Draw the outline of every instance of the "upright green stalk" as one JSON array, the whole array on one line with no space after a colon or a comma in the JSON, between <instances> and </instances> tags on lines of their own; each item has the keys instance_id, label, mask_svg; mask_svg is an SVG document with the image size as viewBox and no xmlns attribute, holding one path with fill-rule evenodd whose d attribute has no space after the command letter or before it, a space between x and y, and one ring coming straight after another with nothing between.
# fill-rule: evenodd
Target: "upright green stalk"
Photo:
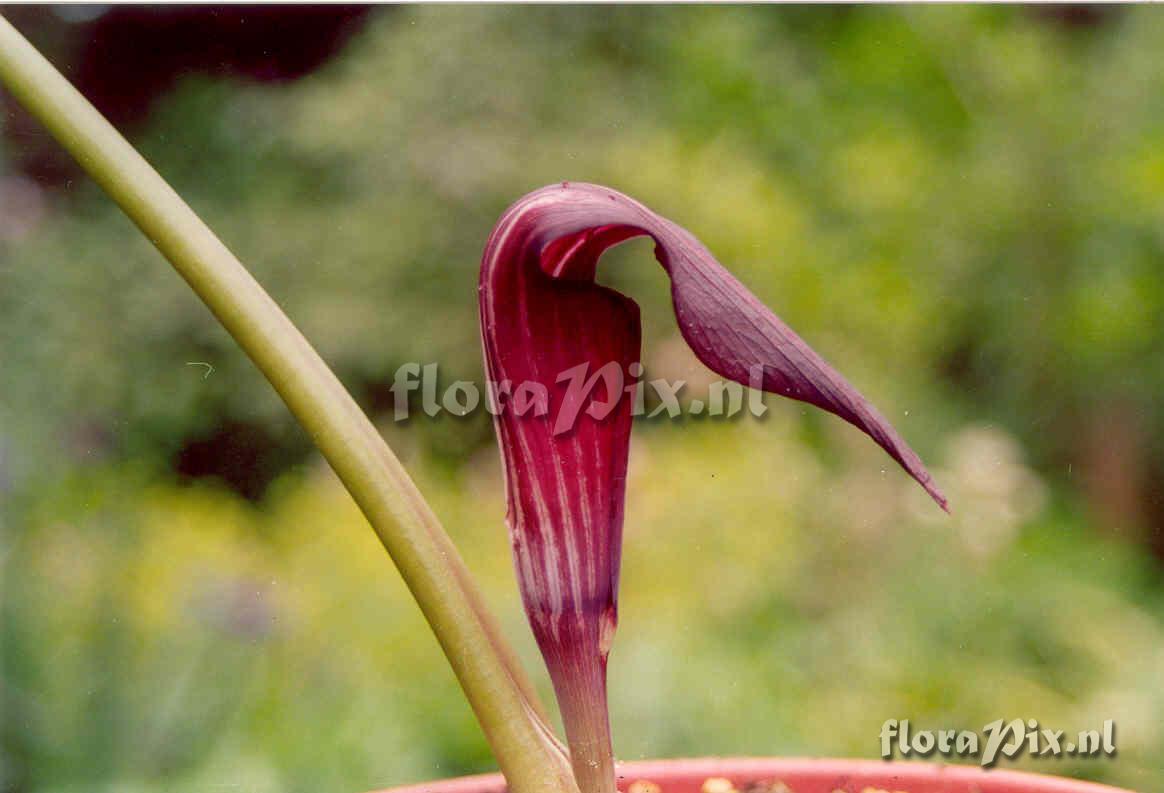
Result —
<instances>
[{"instance_id":1,"label":"upright green stalk","mask_svg":"<svg viewBox=\"0 0 1164 793\"><path fill-rule=\"evenodd\" d=\"M396 564L437 637L470 702L512 791L519 793L578 793L567 759L547 726L536 699L511 650L506 646L449 537L393 453L332 372L287 317L215 235L116 130L7 21L0 16L0 80L117 203L182 276L273 385L356 500Z\"/></svg>"}]
</instances>

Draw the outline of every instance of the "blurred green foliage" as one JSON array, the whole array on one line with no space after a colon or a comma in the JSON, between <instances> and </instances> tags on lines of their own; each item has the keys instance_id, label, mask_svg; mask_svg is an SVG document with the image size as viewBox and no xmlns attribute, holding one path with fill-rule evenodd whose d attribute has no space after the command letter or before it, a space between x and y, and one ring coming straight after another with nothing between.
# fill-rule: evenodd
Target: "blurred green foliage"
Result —
<instances>
[{"instance_id":1,"label":"blurred green foliage","mask_svg":"<svg viewBox=\"0 0 1164 793\"><path fill-rule=\"evenodd\" d=\"M1164 785L1164 589L1150 548L1164 512L1164 412L1160 412L1164 243L1164 13L1126 8L1082 27L1026 8L403 8L382 9L336 61L287 86L189 77L166 96L134 142L248 265L383 425L468 558L532 669L539 667L509 571L501 480L486 416L393 424L384 415L393 371L405 361L441 362L443 379L481 379L475 291L481 245L504 206L532 188L564 179L610 183L683 224L873 399L936 467L956 512L943 520L865 440L837 422L776 400L768 420L640 422L632 452L621 625L610 667L616 746L621 757L721 754L876 755L881 722L904 717L923 727L976 729L996 718L1032 718L1070 732L1117 720L1117 760L1022 761L1024 767L1156 790ZM0 218L1 486L4 490L1 790L10 791L356 790L491 767L486 745L422 621L373 536L262 379L142 237L96 189L81 179ZM699 380L703 371L677 341L664 277L639 241L609 255L600 277L643 305L646 363L653 376ZM180 484L172 469L191 444L241 425L267 456L227 450L274 482L247 500L214 481ZM4 189L34 190L7 168Z\"/></svg>"}]
</instances>

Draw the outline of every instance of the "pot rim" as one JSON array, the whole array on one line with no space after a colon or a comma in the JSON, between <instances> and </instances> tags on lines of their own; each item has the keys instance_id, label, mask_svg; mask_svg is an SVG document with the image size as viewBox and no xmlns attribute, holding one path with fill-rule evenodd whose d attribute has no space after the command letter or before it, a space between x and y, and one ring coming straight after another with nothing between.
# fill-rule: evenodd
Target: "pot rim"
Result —
<instances>
[{"instance_id":1,"label":"pot rim","mask_svg":"<svg viewBox=\"0 0 1164 793\"><path fill-rule=\"evenodd\" d=\"M1097 783L1030 772L931 762L870 760L833 758L700 757L621 762L616 765L619 785L642 778L661 784L681 779L743 776L778 779L783 776L822 780L841 786L853 781L862 786L905 785L936 782L963 785L990 783L984 792L1015 793L1133 793L1128 790ZM431 781L381 790L376 793L505 793L505 781L498 772Z\"/></svg>"}]
</instances>

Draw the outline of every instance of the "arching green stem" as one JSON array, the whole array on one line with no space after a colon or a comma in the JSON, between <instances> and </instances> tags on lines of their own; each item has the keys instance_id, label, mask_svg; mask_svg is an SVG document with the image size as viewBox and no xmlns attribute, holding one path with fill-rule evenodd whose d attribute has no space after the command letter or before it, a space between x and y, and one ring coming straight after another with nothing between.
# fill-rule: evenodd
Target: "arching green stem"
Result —
<instances>
[{"instance_id":1,"label":"arching green stem","mask_svg":"<svg viewBox=\"0 0 1164 793\"><path fill-rule=\"evenodd\" d=\"M234 256L166 182L52 65L0 16L0 80L117 203L182 276L272 384L352 494L393 559L437 637L470 702L512 791L519 793L577 793L569 763L542 716L534 692L497 629L454 546L405 470L346 390L294 325Z\"/></svg>"}]
</instances>

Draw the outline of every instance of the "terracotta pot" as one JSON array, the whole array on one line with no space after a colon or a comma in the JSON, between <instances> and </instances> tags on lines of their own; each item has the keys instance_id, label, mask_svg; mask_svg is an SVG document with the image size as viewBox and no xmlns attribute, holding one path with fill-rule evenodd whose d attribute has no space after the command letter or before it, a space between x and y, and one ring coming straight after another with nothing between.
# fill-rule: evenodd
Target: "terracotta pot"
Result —
<instances>
[{"instance_id":1,"label":"terracotta pot","mask_svg":"<svg viewBox=\"0 0 1164 793\"><path fill-rule=\"evenodd\" d=\"M699 793L709 778L727 778L742 793L752 784L781 782L793 793L865 793L867 788L888 793L1131 793L1110 786L1049 776L1012 771L931 763L891 762L833 759L707 758L619 763L619 789L625 791L636 779L656 783L663 793ZM505 793L505 782L499 774L488 774L432 782L392 789L380 793Z\"/></svg>"}]
</instances>

